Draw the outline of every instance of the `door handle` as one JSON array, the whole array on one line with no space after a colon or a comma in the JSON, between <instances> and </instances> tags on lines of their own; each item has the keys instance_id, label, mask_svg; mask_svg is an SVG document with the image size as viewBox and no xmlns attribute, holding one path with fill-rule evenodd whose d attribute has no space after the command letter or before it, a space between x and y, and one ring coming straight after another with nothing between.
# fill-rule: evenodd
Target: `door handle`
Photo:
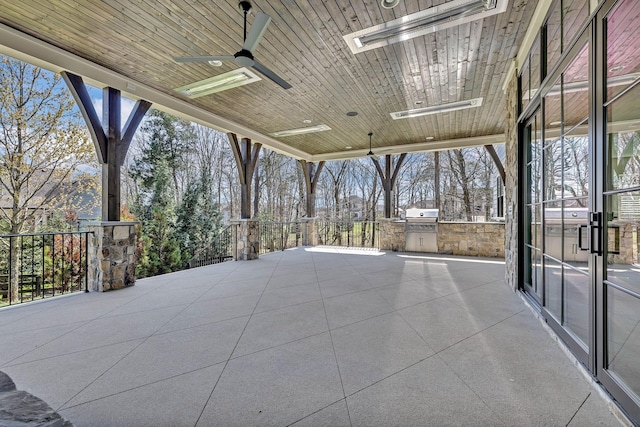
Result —
<instances>
[{"instance_id":1,"label":"door handle","mask_svg":"<svg viewBox=\"0 0 640 427\"><path fill-rule=\"evenodd\" d=\"M589 246L584 246L583 243L583 236L584 238L583 230L587 230L588 229L588 225L579 225L577 228L578 234L578 238L577 247L582 251L587 251L590 249Z\"/></svg>"},{"instance_id":2,"label":"door handle","mask_svg":"<svg viewBox=\"0 0 640 427\"><path fill-rule=\"evenodd\" d=\"M589 223L590 235L590 246L590 253L593 254L602 255L601 235L602 225L602 212L590 212L589 215L590 225Z\"/></svg>"}]
</instances>

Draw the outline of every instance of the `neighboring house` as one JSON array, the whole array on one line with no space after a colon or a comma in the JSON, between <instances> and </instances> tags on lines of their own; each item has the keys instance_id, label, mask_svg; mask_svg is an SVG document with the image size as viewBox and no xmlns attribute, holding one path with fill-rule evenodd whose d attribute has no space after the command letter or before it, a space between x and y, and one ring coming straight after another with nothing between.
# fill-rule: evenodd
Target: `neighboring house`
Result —
<instances>
[{"instance_id":1,"label":"neighboring house","mask_svg":"<svg viewBox=\"0 0 640 427\"><path fill-rule=\"evenodd\" d=\"M62 214L70 209L74 209L79 221L99 219L101 215L101 197L99 189L95 188L95 177L90 175L80 175L72 180L58 184L57 180L51 179L52 173L48 170L37 170L33 175L23 190L20 200L21 207L29 211L33 218L29 228L34 231L44 226L57 214ZM0 190L0 210L4 211L1 216L5 218L9 216L13 206L13 196L1 185Z\"/></svg>"}]
</instances>

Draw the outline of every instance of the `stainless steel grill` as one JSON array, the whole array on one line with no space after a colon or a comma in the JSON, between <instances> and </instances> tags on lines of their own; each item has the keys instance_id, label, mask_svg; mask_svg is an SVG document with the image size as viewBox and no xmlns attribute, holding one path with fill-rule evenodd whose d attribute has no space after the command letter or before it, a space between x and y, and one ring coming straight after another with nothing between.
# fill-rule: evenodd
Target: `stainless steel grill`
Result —
<instances>
[{"instance_id":1,"label":"stainless steel grill","mask_svg":"<svg viewBox=\"0 0 640 427\"><path fill-rule=\"evenodd\" d=\"M406 223L405 227L406 237L406 245L405 247L407 251L424 252L438 252L437 225L439 209L420 209L414 208L406 210Z\"/></svg>"}]
</instances>

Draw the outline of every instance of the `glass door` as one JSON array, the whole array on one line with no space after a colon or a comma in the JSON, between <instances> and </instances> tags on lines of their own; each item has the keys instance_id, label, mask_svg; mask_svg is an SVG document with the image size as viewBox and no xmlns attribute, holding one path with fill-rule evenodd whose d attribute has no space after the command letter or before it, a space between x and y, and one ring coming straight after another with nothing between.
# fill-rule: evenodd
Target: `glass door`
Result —
<instances>
[{"instance_id":1,"label":"glass door","mask_svg":"<svg viewBox=\"0 0 640 427\"><path fill-rule=\"evenodd\" d=\"M603 115L604 164L602 200L603 226L600 236L603 251L598 264L601 271L598 284L602 302L599 308L603 322L601 326L601 337L598 341L601 356L597 375L612 394L636 420L640 419L640 62L637 23L640 18L640 3L636 0L622 0L600 13L604 16L604 63L602 79L605 83L599 101L603 108L598 113Z\"/></svg>"},{"instance_id":2,"label":"glass door","mask_svg":"<svg viewBox=\"0 0 640 427\"><path fill-rule=\"evenodd\" d=\"M572 49L573 54L543 98L544 138L542 157L543 187L542 197L543 209L543 246L544 302L542 311L551 327L569 346L577 357L588 367L592 325L590 319L593 283L589 267L591 255L588 237L591 188L591 156L589 132L589 41L585 32Z\"/></svg>"},{"instance_id":3,"label":"glass door","mask_svg":"<svg viewBox=\"0 0 640 427\"><path fill-rule=\"evenodd\" d=\"M561 44L560 55L554 35L567 28L565 2L554 2L546 23L541 30L543 40L552 42L543 53L542 60L553 66L543 70L542 84L538 85L533 58L537 58L536 47L532 49L520 75L520 105L526 115L521 121L519 144L522 153L519 164L521 220L520 233L522 288L554 331L615 399L635 423L640 422L640 37L638 30L640 19L640 0L605 0L595 3L576 0L579 5L591 4L598 8L589 25L569 25L573 29L583 29L569 44Z\"/></svg>"}]
</instances>

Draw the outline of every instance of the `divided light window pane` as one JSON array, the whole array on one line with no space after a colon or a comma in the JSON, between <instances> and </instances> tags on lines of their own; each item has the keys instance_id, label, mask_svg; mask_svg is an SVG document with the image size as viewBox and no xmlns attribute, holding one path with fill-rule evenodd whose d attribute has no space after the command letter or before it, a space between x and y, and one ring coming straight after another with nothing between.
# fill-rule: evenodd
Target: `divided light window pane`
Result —
<instances>
[{"instance_id":1,"label":"divided light window pane","mask_svg":"<svg viewBox=\"0 0 640 427\"><path fill-rule=\"evenodd\" d=\"M556 65L560 58L562 53L562 44L561 7L561 1L556 1L552 7L553 8L546 24L547 50L547 74Z\"/></svg>"},{"instance_id":2,"label":"divided light window pane","mask_svg":"<svg viewBox=\"0 0 640 427\"><path fill-rule=\"evenodd\" d=\"M582 25L585 23L589 16L589 0L562 0L563 14L563 20L562 24L563 30L563 47L562 45L563 52L567 49L571 42L577 35Z\"/></svg>"},{"instance_id":3,"label":"divided light window pane","mask_svg":"<svg viewBox=\"0 0 640 427\"><path fill-rule=\"evenodd\" d=\"M540 38L539 34L531 49L530 54L530 58L529 62L530 66L530 85L531 97L534 97L539 92L541 80L541 59L540 42Z\"/></svg>"},{"instance_id":4,"label":"divided light window pane","mask_svg":"<svg viewBox=\"0 0 640 427\"><path fill-rule=\"evenodd\" d=\"M521 100L520 98L521 109L524 110L529 104L531 98L530 87L530 71L529 60L524 65L521 71L520 79L521 85Z\"/></svg>"},{"instance_id":5,"label":"divided light window pane","mask_svg":"<svg viewBox=\"0 0 640 427\"><path fill-rule=\"evenodd\" d=\"M550 201L560 199L563 195L562 174L563 166L562 162L563 160L562 143L560 138L558 138L553 140L553 142L547 144L544 154L544 186L545 190L543 196L545 201Z\"/></svg>"},{"instance_id":6,"label":"divided light window pane","mask_svg":"<svg viewBox=\"0 0 640 427\"><path fill-rule=\"evenodd\" d=\"M611 287L607 287L607 312L608 320L607 324L608 334L607 357L608 369L612 371L635 393L636 397L640 396L640 370L638 366L638 348L640 348L640 329L638 325L640 321L640 300Z\"/></svg>"},{"instance_id":7,"label":"divided light window pane","mask_svg":"<svg viewBox=\"0 0 640 427\"><path fill-rule=\"evenodd\" d=\"M589 83L588 79L589 61L589 51L587 43L565 71L563 74L563 82L562 86L563 98L563 107L564 127L566 131L579 123L589 116Z\"/></svg>"},{"instance_id":8,"label":"divided light window pane","mask_svg":"<svg viewBox=\"0 0 640 427\"><path fill-rule=\"evenodd\" d=\"M576 127L563 138L563 184L564 198L572 198L588 196L589 192L590 172L589 163L589 149L588 122L586 119L583 123ZM586 208L588 205L584 199L578 199L576 207Z\"/></svg>"},{"instance_id":9,"label":"divided light window pane","mask_svg":"<svg viewBox=\"0 0 640 427\"><path fill-rule=\"evenodd\" d=\"M609 163L607 167L609 178L607 185L609 190L613 190L640 187L640 85L637 85L607 107L607 138L609 154ZM640 203L638 210L640 216Z\"/></svg>"},{"instance_id":10,"label":"divided light window pane","mask_svg":"<svg viewBox=\"0 0 640 427\"><path fill-rule=\"evenodd\" d=\"M607 84L608 88L607 95L608 100L612 98L626 88L640 76L640 42L637 29L640 21L640 1L634 0L628 0L619 3L607 19L606 23L607 27Z\"/></svg>"},{"instance_id":11,"label":"divided light window pane","mask_svg":"<svg viewBox=\"0 0 640 427\"><path fill-rule=\"evenodd\" d=\"M562 131L562 123L563 119L562 114L561 80L558 79L551 90L545 95L545 131L547 140L551 137L559 137Z\"/></svg>"}]
</instances>

